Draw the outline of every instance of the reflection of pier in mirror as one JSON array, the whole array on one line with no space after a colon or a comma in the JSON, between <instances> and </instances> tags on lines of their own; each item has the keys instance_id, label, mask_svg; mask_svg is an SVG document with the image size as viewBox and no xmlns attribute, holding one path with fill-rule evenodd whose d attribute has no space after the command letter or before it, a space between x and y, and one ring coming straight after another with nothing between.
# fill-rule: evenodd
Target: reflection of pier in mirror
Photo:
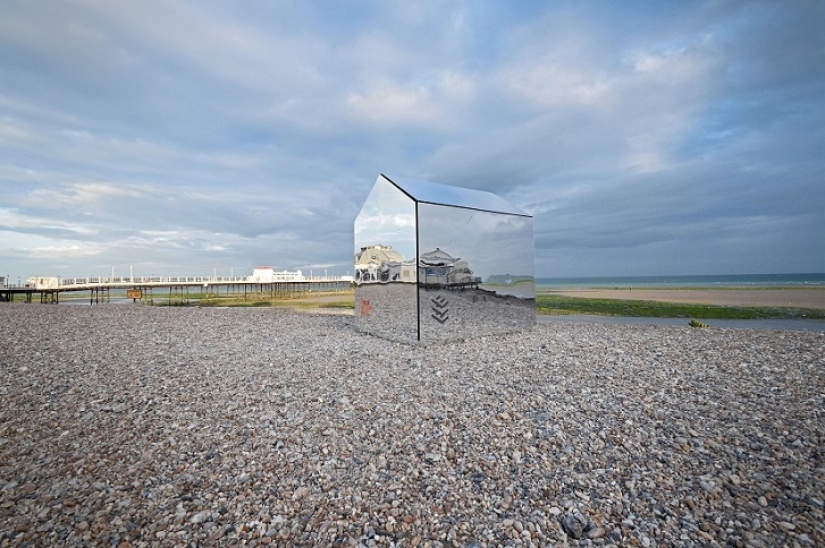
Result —
<instances>
[{"instance_id":1,"label":"reflection of pier in mirror","mask_svg":"<svg viewBox=\"0 0 825 548\"><path fill-rule=\"evenodd\" d=\"M528 329L535 324L535 301L533 233L533 218L492 193L413 180L392 178L380 175L355 221L356 324L359 330L403 342L440 341Z\"/></svg>"}]
</instances>

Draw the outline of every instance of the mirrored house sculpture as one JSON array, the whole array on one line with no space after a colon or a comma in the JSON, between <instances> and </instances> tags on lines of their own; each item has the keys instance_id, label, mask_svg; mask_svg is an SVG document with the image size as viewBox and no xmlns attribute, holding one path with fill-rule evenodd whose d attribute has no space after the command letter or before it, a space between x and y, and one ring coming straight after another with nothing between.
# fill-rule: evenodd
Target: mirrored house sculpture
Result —
<instances>
[{"instance_id":1,"label":"mirrored house sculpture","mask_svg":"<svg viewBox=\"0 0 825 548\"><path fill-rule=\"evenodd\" d=\"M354 263L355 295L355 319L358 330L401 342L437 342L530 329L535 323L534 239L532 217L492 193L414 180L391 177L380 174L354 223L355 257Z\"/></svg>"}]
</instances>

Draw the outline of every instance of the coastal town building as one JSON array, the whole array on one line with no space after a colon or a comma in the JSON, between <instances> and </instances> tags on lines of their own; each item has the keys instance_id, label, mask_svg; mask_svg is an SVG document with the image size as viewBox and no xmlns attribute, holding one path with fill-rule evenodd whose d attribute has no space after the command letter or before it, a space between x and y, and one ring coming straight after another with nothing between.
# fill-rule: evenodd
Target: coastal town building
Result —
<instances>
[{"instance_id":1,"label":"coastal town building","mask_svg":"<svg viewBox=\"0 0 825 548\"><path fill-rule=\"evenodd\" d=\"M258 266L253 269L253 274L248 277L248 281L258 283L294 282L304 281L304 277L301 270L290 272L286 270L277 272L270 266Z\"/></svg>"}]
</instances>

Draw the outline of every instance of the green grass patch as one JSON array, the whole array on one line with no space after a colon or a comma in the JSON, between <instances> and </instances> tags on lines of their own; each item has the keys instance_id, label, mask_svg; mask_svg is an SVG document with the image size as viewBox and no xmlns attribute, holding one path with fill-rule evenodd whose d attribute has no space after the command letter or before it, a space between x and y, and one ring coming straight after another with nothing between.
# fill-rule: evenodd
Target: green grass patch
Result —
<instances>
[{"instance_id":1,"label":"green grass patch","mask_svg":"<svg viewBox=\"0 0 825 548\"><path fill-rule=\"evenodd\" d=\"M621 300L572 297L553 295L537 295L537 313L547 315L578 314L635 317L686 318L722 319L825 319L825 313L810 310L786 308L741 307L672 303L652 301Z\"/></svg>"},{"instance_id":2,"label":"green grass patch","mask_svg":"<svg viewBox=\"0 0 825 548\"><path fill-rule=\"evenodd\" d=\"M338 302L334 302L322 303L317 307L322 308L345 309L354 310L354 301L340 301Z\"/></svg>"},{"instance_id":3,"label":"green grass patch","mask_svg":"<svg viewBox=\"0 0 825 548\"><path fill-rule=\"evenodd\" d=\"M236 298L204 298L189 301L190 306L213 307L283 307L305 309L327 308L338 309L354 309L354 302L351 300L347 300L323 302L303 301L286 298L261 299L261 298L250 299Z\"/></svg>"},{"instance_id":4,"label":"green grass patch","mask_svg":"<svg viewBox=\"0 0 825 548\"><path fill-rule=\"evenodd\" d=\"M354 309L354 302L341 301L327 302L316 302L281 300L272 301L271 306L287 307L291 308L306 309L330 308L337 309Z\"/></svg>"}]
</instances>

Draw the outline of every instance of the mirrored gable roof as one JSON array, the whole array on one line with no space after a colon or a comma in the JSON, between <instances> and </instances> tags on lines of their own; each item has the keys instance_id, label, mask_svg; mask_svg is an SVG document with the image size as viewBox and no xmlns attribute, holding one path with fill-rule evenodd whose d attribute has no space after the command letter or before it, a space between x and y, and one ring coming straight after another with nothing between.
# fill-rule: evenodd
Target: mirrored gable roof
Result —
<instances>
[{"instance_id":1,"label":"mirrored gable roof","mask_svg":"<svg viewBox=\"0 0 825 548\"><path fill-rule=\"evenodd\" d=\"M417 202L465 208L496 213L509 214L530 217L530 215L496 195L490 192L446 185L424 181L405 178L390 177L384 174L380 175L397 187Z\"/></svg>"}]
</instances>

